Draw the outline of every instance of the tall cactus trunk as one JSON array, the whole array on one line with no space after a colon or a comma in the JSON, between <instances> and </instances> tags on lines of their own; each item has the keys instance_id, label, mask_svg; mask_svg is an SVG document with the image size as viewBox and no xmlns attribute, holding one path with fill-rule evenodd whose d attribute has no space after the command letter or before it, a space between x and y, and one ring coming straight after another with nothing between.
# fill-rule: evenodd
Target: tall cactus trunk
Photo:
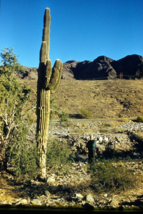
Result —
<instances>
[{"instance_id":1,"label":"tall cactus trunk","mask_svg":"<svg viewBox=\"0 0 143 214\"><path fill-rule=\"evenodd\" d=\"M55 93L58 88L60 83L63 65L61 61L57 59L52 70L51 63L52 62L48 59L49 57L49 42L50 36L49 38L50 30L50 20L51 20L49 8L46 8L44 18L44 27L43 32L42 43L40 51L40 60L38 72L37 93L37 145L39 150L40 156L40 166L41 170L39 174L39 177L44 180L46 179L46 154L47 150L48 132L49 127L50 109L50 95L51 93Z\"/></svg>"},{"instance_id":2,"label":"tall cactus trunk","mask_svg":"<svg viewBox=\"0 0 143 214\"><path fill-rule=\"evenodd\" d=\"M39 140L38 149L39 147L39 152L41 153L40 158L40 160L41 176L39 176L43 179L47 178L46 177L46 153L47 149L48 133L49 125L50 107L50 90L45 91L43 88L40 92L40 109L39 115L39 135L42 137Z\"/></svg>"}]
</instances>

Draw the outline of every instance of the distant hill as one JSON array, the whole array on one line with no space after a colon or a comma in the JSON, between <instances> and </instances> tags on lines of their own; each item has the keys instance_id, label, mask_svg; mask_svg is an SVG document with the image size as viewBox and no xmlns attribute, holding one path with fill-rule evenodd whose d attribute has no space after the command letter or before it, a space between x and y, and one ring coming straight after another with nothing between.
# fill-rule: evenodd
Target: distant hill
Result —
<instances>
[{"instance_id":1,"label":"distant hill","mask_svg":"<svg viewBox=\"0 0 143 214\"><path fill-rule=\"evenodd\" d=\"M119 78L128 79L141 78L143 75L143 57L139 55L133 54L134 55L129 55L123 58L118 60L114 60L105 56L100 56L93 61L93 62L85 60L85 61L80 62L73 60L68 61L64 63L63 64L63 70L62 79L68 80L69 79L85 80L94 79L114 79ZM24 66L25 72L24 74L22 71L19 71L19 77L23 79L29 79L37 80L38 76L37 75L38 68L32 68Z\"/></svg>"},{"instance_id":2,"label":"distant hill","mask_svg":"<svg viewBox=\"0 0 143 214\"><path fill-rule=\"evenodd\" d=\"M94 79L111 79L120 78L120 77L125 79L130 78L141 78L143 75L143 57L138 55L130 55L118 60L117 61L112 59L105 56L100 56L93 61L94 62L88 61L79 62L75 61L68 61L64 63L63 74L63 78L67 80L67 72L71 74L72 74L73 78L80 80L85 79L83 80Z\"/></svg>"},{"instance_id":3,"label":"distant hill","mask_svg":"<svg viewBox=\"0 0 143 214\"><path fill-rule=\"evenodd\" d=\"M116 61L107 57L103 56L96 58L93 62L89 61L78 62L73 60L72 61L68 61L63 64L63 71L61 83L59 88L55 94L51 95L55 99L56 103L62 111L68 112L71 118L79 118L81 108L90 109L92 113L93 119L98 118L107 118L130 117L135 117L143 115L143 92L142 94L143 86L143 65L143 57L138 55L130 55ZM25 80L28 84L33 90L31 97L31 104L36 101L37 97L37 86L38 68L28 67L24 66L25 72L19 71L19 75L21 83ZM36 112L34 117L36 122ZM123 77L123 81L119 79ZM92 81L93 78L97 81ZM133 80L127 80L129 79L135 79Z\"/></svg>"}]
</instances>

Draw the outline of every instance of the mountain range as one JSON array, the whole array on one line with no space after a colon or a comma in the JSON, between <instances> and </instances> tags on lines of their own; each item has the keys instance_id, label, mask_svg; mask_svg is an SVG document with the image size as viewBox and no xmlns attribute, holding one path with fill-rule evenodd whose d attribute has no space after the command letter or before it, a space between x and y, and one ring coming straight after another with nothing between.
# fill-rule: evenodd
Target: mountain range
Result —
<instances>
[{"instance_id":1,"label":"mountain range","mask_svg":"<svg viewBox=\"0 0 143 214\"><path fill-rule=\"evenodd\" d=\"M122 58L118 60L115 60L105 56L100 56L96 58L96 59L92 61L88 61L86 60L81 62L73 60L68 61L64 63L63 64L63 68L62 79L67 79L65 80L72 79L82 80L103 79L114 79L118 78L123 79L128 79L141 78L143 75L143 56L142 56L134 54L133 55L129 55ZM25 79L25 78L31 80L29 79L37 80L38 76L38 68L35 68L23 66L25 73L23 71L19 71L18 75L19 75L20 78Z\"/></svg>"}]
</instances>

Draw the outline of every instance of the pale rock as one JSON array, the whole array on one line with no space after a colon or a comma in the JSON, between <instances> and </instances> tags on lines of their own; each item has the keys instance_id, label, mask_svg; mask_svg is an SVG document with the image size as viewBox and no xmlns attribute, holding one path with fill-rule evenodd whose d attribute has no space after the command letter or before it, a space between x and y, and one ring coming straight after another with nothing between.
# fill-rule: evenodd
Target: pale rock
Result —
<instances>
[{"instance_id":1,"label":"pale rock","mask_svg":"<svg viewBox=\"0 0 143 214\"><path fill-rule=\"evenodd\" d=\"M119 199L117 197L113 197L112 202L111 200L110 206L115 207L113 208L119 207Z\"/></svg>"},{"instance_id":2,"label":"pale rock","mask_svg":"<svg viewBox=\"0 0 143 214\"><path fill-rule=\"evenodd\" d=\"M87 202L84 201L82 201L82 205L83 205Z\"/></svg>"},{"instance_id":3,"label":"pale rock","mask_svg":"<svg viewBox=\"0 0 143 214\"><path fill-rule=\"evenodd\" d=\"M94 199L91 194L88 194L86 197L86 201L93 203L95 202Z\"/></svg>"},{"instance_id":4,"label":"pale rock","mask_svg":"<svg viewBox=\"0 0 143 214\"><path fill-rule=\"evenodd\" d=\"M83 195L79 193L75 193L75 197L81 199L84 197Z\"/></svg>"},{"instance_id":5,"label":"pale rock","mask_svg":"<svg viewBox=\"0 0 143 214\"><path fill-rule=\"evenodd\" d=\"M22 205L24 205L28 204L28 201L26 199L23 199L18 202Z\"/></svg>"},{"instance_id":6,"label":"pale rock","mask_svg":"<svg viewBox=\"0 0 143 214\"><path fill-rule=\"evenodd\" d=\"M100 143L104 140L103 139L102 137L99 137L99 141Z\"/></svg>"},{"instance_id":7,"label":"pale rock","mask_svg":"<svg viewBox=\"0 0 143 214\"><path fill-rule=\"evenodd\" d=\"M42 206L40 205L42 205L41 201L40 201L37 199L33 199L32 201L31 199L31 204L34 205Z\"/></svg>"},{"instance_id":8,"label":"pale rock","mask_svg":"<svg viewBox=\"0 0 143 214\"><path fill-rule=\"evenodd\" d=\"M51 176L47 178L47 183L50 183L55 182L55 178L52 176Z\"/></svg>"},{"instance_id":9,"label":"pale rock","mask_svg":"<svg viewBox=\"0 0 143 214\"><path fill-rule=\"evenodd\" d=\"M108 141L109 141L107 137L104 137L103 141L104 143L108 143Z\"/></svg>"}]
</instances>

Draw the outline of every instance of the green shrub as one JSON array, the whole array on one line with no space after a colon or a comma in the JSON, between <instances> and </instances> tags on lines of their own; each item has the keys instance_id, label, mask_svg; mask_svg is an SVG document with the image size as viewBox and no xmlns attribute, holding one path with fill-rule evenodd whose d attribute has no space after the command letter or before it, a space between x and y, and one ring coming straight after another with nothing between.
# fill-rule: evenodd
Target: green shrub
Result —
<instances>
[{"instance_id":1,"label":"green shrub","mask_svg":"<svg viewBox=\"0 0 143 214\"><path fill-rule=\"evenodd\" d=\"M67 174L69 173L69 169L71 164L74 160L75 154L71 152L71 150L67 144L67 142L65 141L60 141L56 139L54 139L54 140L48 143L47 154L47 167L49 167L51 171L53 171L59 173L61 173L59 172Z\"/></svg>"},{"instance_id":2,"label":"green shrub","mask_svg":"<svg viewBox=\"0 0 143 214\"><path fill-rule=\"evenodd\" d=\"M13 169L12 171L15 176L17 181L22 180L29 181L33 178L38 176L39 170L39 158L38 149L36 143L37 142L31 142L26 139L26 134L28 134L28 131L26 127L21 128L23 129L19 129L19 131L18 135L14 136L11 143L9 145L6 149L6 153L10 160L10 165L11 165Z\"/></svg>"},{"instance_id":3,"label":"green shrub","mask_svg":"<svg viewBox=\"0 0 143 214\"><path fill-rule=\"evenodd\" d=\"M138 116L136 121L139 122L143 122L143 116Z\"/></svg>"},{"instance_id":4,"label":"green shrub","mask_svg":"<svg viewBox=\"0 0 143 214\"><path fill-rule=\"evenodd\" d=\"M0 137L2 140L3 148L0 143L0 166L3 170L7 170L8 159L10 159L10 163L13 168L13 173L18 177L22 176L24 178L28 174L31 178L31 176L35 176L37 167L38 167L36 158L39 156L36 153L36 143L31 144L32 140L31 135L35 134L33 130L33 123L32 116L35 107L31 105L29 101L31 93L31 90L26 83L22 84L21 83L16 76L16 70L21 67L17 60L16 56L13 52L13 48L3 48L5 49L0 55L2 59L1 61L2 65L0 68L0 124L1 122L0 129Z\"/></svg>"},{"instance_id":5,"label":"green shrub","mask_svg":"<svg viewBox=\"0 0 143 214\"><path fill-rule=\"evenodd\" d=\"M136 177L133 173L134 171L130 169L125 165L123 167L119 165L114 165L112 161L113 160L105 160L105 159L101 161L103 162L97 162L94 167L93 165L90 169L89 167L89 170L91 174L92 181L91 182L92 187L98 192L107 191L117 191L126 190L135 187L137 184L137 175Z\"/></svg>"},{"instance_id":6,"label":"green shrub","mask_svg":"<svg viewBox=\"0 0 143 214\"><path fill-rule=\"evenodd\" d=\"M92 118L92 111L91 113L90 109L82 108L80 110L81 117L87 119L88 119Z\"/></svg>"},{"instance_id":7,"label":"green shrub","mask_svg":"<svg viewBox=\"0 0 143 214\"><path fill-rule=\"evenodd\" d=\"M64 122L68 122L68 120L69 114L65 112L61 111L63 112L59 115L60 119L60 124Z\"/></svg>"}]
</instances>

